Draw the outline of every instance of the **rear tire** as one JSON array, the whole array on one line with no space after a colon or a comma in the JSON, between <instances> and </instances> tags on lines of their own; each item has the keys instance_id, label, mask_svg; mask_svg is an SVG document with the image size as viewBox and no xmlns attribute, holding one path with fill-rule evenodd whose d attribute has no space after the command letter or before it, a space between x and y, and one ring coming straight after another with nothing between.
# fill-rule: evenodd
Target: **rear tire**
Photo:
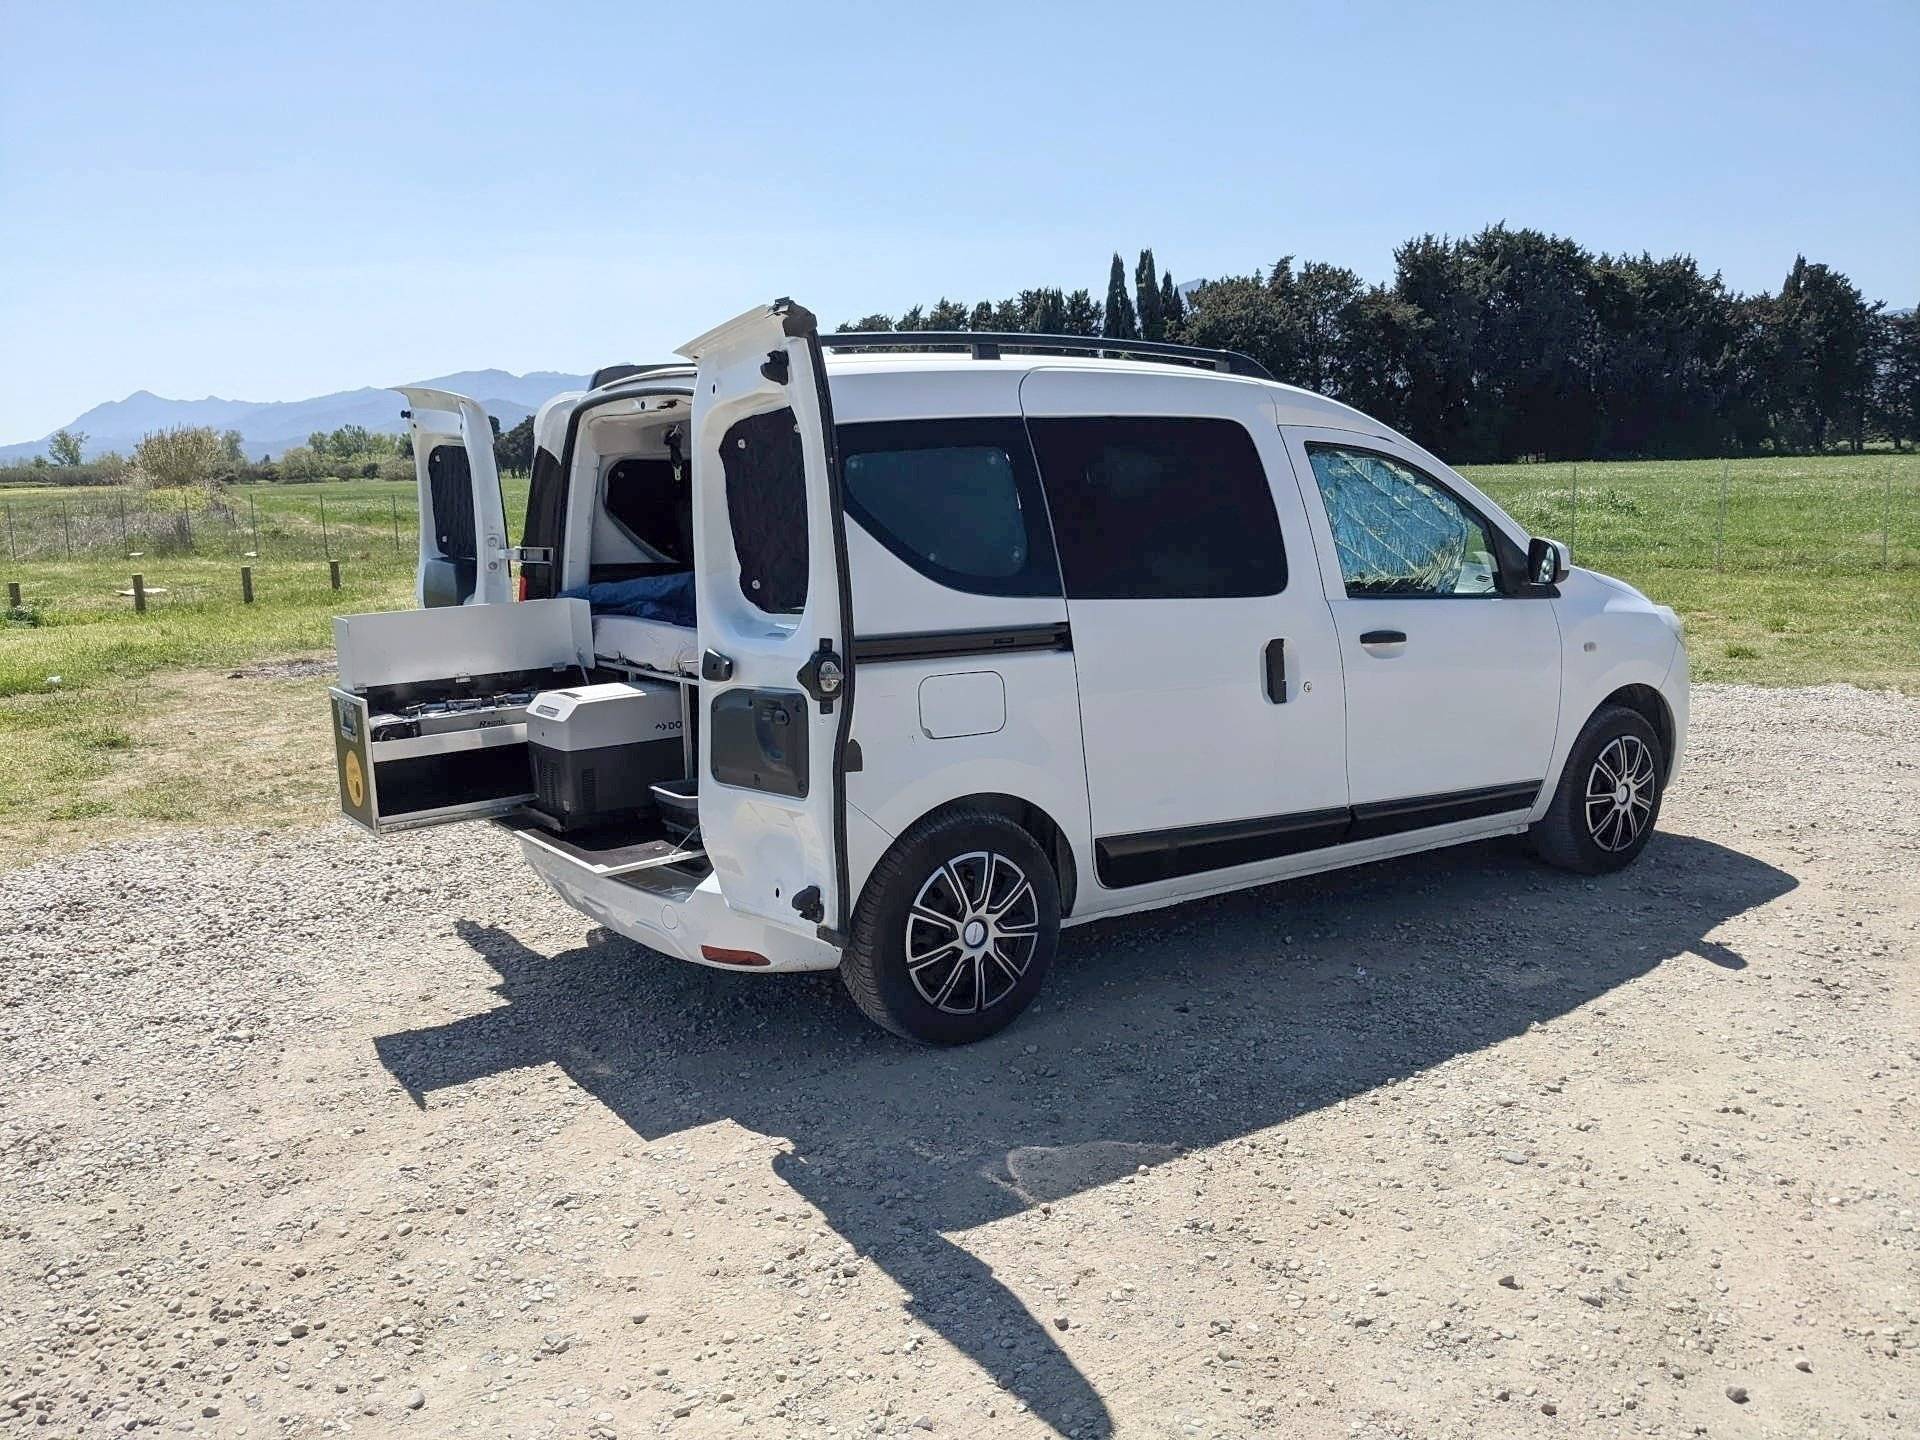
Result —
<instances>
[{"instance_id":1,"label":"rear tire","mask_svg":"<svg viewBox=\"0 0 1920 1440\"><path fill-rule=\"evenodd\" d=\"M997 1032L1019 1015L1039 991L1057 948L1060 920L1058 883L1048 856L1027 832L1004 816L965 808L936 814L916 825L887 852L870 876L852 922L852 935L841 964L842 979L859 1008L878 1025L901 1037L938 1045L967 1044Z\"/></svg>"},{"instance_id":2,"label":"rear tire","mask_svg":"<svg viewBox=\"0 0 1920 1440\"><path fill-rule=\"evenodd\" d=\"M1544 816L1529 829L1529 840L1534 853L1551 865L1580 874L1599 874L1620 870L1637 858L1652 837L1663 795L1666 760L1657 732L1640 713L1618 705L1602 707L1587 723L1571 749L1552 802Z\"/></svg>"}]
</instances>

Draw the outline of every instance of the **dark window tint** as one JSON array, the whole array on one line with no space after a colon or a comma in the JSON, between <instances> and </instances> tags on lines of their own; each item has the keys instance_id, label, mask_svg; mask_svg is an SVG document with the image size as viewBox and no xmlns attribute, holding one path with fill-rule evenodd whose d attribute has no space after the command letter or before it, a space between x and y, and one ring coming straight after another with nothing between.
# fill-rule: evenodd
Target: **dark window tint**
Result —
<instances>
[{"instance_id":1,"label":"dark window tint","mask_svg":"<svg viewBox=\"0 0 1920 1440\"><path fill-rule=\"evenodd\" d=\"M1309 460L1326 510L1347 594L1356 598L1375 596L1487 596L1497 594L1499 573L1489 526L1460 500L1421 470L1376 452L1325 445L1309 445Z\"/></svg>"},{"instance_id":2,"label":"dark window tint","mask_svg":"<svg viewBox=\"0 0 1920 1440\"><path fill-rule=\"evenodd\" d=\"M838 429L847 510L856 522L906 563L943 585L969 592L1010 595L1059 594L1059 582L1041 497L1024 430L1018 419L967 419L848 425Z\"/></svg>"},{"instance_id":3,"label":"dark window tint","mask_svg":"<svg viewBox=\"0 0 1920 1440\"><path fill-rule=\"evenodd\" d=\"M692 564L692 494L686 464L667 457L629 457L610 465L603 483L607 513L635 539L671 563Z\"/></svg>"},{"instance_id":4,"label":"dark window tint","mask_svg":"<svg viewBox=\"0 0 1920 1440\"><path fill-rule=\"evenodd\" d=\"M1219 419L1111 417L1031 420L1029 425L1039 460L1068 597L1081 599L1246 597L1279 593L1287 582L1284 549L1272 495L1251 436L1239 423Z\"/></svg>"},{"instance_id":5,"label":"dark window tint","mask_svg":"<svg viewBox=\"0 0 1920 1440\"><path fill-rule=\"evenodd\" d=\"M558 550L561 544L566 489L559 459L545 447L536 447L533 458L522 544L526 546ZM555 593L556 565L548 563L523 563L521 569L526 599L549 598Z\"/></svg>"},{"instance_id":6,"label":"dark window tint","mask_svg":"<svg viewBox=\"0 0 1920 1440\"><path fill-rule=\"evenodd\" d=\"M744 596L763 612L797 614L805 608L809 569L806 488L801 442L793 410L786 408L737 420L723 435L721 445L729 523L739 568L739 584Z\"/></svg>"},{"instance_id":7,"label":"dark window tint","mask_svg":"<svg viewBox=\"0 0 1920 1440\"><path fill-rule=\"evenodd\" d=\"M436 546L441 556L453 560L476 560L475 523L471 474L465 447L456 443L434 446L428 457L427 468Z\"/></svg>"}]
</instances>

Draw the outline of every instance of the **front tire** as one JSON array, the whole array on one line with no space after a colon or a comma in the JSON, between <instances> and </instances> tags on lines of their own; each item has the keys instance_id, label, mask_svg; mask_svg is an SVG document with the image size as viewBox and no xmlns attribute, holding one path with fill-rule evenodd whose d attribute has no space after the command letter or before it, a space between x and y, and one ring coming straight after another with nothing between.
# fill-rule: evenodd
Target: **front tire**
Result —
<instances>
[{"instance_id":1,"label":"front tire","mask_svg":"<svg viewBox=\"0 0 1920 1440\"><path fill-rule=\"evenodd\" d=\"M1530 830L1529 839L1536 854L1553 866L1582 874L1600 874L1620 870L1637 858L1652 836L1663 796L1666 759L1657 733L1642 714L1621 706L1608 706L1595 713L1572 746L1549 810Z\"/></svg>"},{"instance_id":2,"label":"front tire","mask_svg":"<svg viewBox=\"0 0 1920 1440\"><path fill-rule=\"evenodd\" d=\"M1049 857L1029 834L1004 816L977 810L955 810L934 815L915 826L886 853L868 881L852 922L852 935L841 964L842 979L860 1009L877 1024L901 1037L941 1046L969 1043L997 1032L1020 1014L1039 991L1057 948L1060 920L1058 885Z\"/></svg>"}]
</instances>

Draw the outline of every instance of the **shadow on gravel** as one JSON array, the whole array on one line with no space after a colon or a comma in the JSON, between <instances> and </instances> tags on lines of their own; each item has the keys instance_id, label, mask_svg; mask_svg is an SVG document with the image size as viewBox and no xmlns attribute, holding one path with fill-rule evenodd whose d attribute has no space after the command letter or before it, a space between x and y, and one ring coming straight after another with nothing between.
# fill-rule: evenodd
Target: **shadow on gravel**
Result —
<instances>
[{"instance_id":1,"label":"shadow on gravel","mask_svg":"<svg viewBox=\"0 0 1920 1440\"><path fill-rule=\"evenodd\" d=\"M1722 922L1791 890L1792 877L1745 854L1699 839L1662 834L1631 873L1588 882L1542 869L1502 842L1473 845L1066 931L1055 972L1032 1012L994 1040L956 1052L913 1049L870 1027L828 977L757 978L664 961L610 934L554 957L531 951L501 930L457 922L457 932L500 976L504 1005L447 1025L377 1038L379 1059L413 1097L513 1067L555 1063L648 1140L721 1119L792 1142L777 1171L837 1232L902 1286L912 1310L1062 1435L1108 1436L1113 1424L1097 1387L1056 1344L1049 1327L949 1235L1109 1181L1143 1165L1236 1138L1524 1032L1664 963L1743 964L1704 936Z\"/></svg>"}]
</instances>

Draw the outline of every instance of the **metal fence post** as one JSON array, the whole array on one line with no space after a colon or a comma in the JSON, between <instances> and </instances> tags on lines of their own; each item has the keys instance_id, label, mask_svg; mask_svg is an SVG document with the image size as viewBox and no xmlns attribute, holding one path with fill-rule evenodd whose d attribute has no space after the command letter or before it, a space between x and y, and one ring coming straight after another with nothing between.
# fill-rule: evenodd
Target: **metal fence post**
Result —
<instances>
[{"instance_id":1,"label":"metal fence post","mask_svg":"<svg viewBox=\"0 0 1920 1440\"><path fill-rule=\"evenodd\" d=\"M259 553L259 536L258 532L256 499L257 485L257 480L249 490L250 525L252 536L254 553L257 557Z\"/></svg>"},{"instance_id":2,"label":"metal fence post","mask_svg":"<svg viewBox=\"0 0 1920 1440\"><path fill-rule=\"evenodd\" d=\"M1571 492L1572 512L1568 543L1568 549L1577 555L1577 532L1579 501L1578 478L1578 466L1576 461L1572 466Z\"/></svg>"},{"instance_id":3,"label":"metal fence post","mask_svg":"<svg viewBox=\"0 0 1920 1440\"><path fill-rule=\"evenodd\" d=\"M9 502L5 507L10 560L17 561L17 551L14 536L13 513Z\"/></svg>"},{"instance_id":4,"label":"metal fence post","mask_svg":"<svg viewBox=\"0 0 1920 1440\"><path fill-rule=\"evenodd\" d=\"M319 513L321 526L323 533L323 555L331 558L330 541L327 524L324 494L319 499Z\"/></svg>"},{"instance_id":5,"label":"metal fence post","mask_svg":"<svg viewBox=\"0 0 1920 1440\"><path fill-rule=\"evenodd\" d=\"M117 496L119 525L121 530L123 551L127 548L129 543L126 515L125 497L123 492Z\"/></svg>"},{"instance_id":6,"label":"metal fence post","mask_svg":"<svg viewBox=\"0 0 1920 1440\"><path fill-rule=\"evenodd\" d=\"M392 528L394 548L397 554L400 549L399 527L397 509L397 496L390 495L390 503L392 518Z\"/></svg>"},{"instance_id":7,"label":"metal fence post","mask_svg":"<svg viewBox=\"0 0 1920 1440\"><path fill-rule=\"evenodd\" d=\"M1885 486L1883 506L1882 543L1882 569L1889 568L1889 539L1892 523L1893 465L1889 461L1885 468Z\"/></svg>"},{"instance_id":8,"label":"metal fence post","mask_svg":"<svg viewBox=\"0 0 1920 1440\"><path fill-rule=\"evenodd\" d=\"M62 500L60 504L63 523L63 532L65 543L65 553L68 560L72 560L72 545L68 509L66 501Z\"/></svg>"},{"instance_id":9,"label":"metal fence post","mask_svg":"<svg viewBox=\"0 0 1920 1440\"><path fill-rule=\"evenodd\" d=\"M1723 567L1723 555L1727 500L1730 465L1730 458L1723 458L1723 469L1718 500L1718 513L1716 537L1716 555L1715 570L1720 571Z\"/></svg>"}]
</instances>

